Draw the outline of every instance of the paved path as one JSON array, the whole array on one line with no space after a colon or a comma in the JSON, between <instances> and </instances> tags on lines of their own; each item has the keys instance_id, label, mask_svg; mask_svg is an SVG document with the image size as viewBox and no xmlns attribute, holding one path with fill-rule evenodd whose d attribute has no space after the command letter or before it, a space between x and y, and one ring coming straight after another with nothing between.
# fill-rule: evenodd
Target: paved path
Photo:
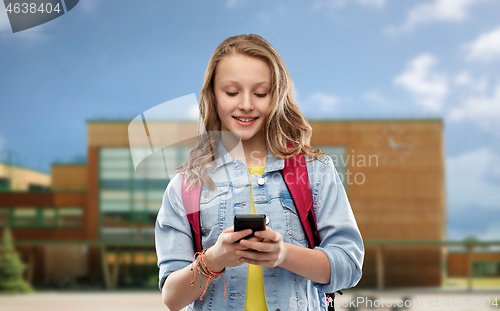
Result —
<instances>
[{"instance_id":1,"label":"paved path","mask_svg":"<svg viewBox=\"0 0 500 311\"><path fill-rule=\"evenodd\" d=\"M108 292L104 291L102 292L84 292L80 293L58 292L43 292L30 294L10 296L0 295L0 311L100 311L169 311L161 300L161 292Z\"/></svg>"}]
</instances>

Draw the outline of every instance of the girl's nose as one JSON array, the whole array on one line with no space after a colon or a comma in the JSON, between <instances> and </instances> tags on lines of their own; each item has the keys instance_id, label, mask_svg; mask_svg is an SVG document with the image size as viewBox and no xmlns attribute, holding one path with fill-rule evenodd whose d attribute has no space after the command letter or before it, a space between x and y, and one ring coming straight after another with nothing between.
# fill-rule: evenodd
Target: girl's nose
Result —
<instances>
[{"instance_id":1,"label":"girl's nose","mask_svg":"<svg viewBox=\"0 0 500 311\"><path fill-rule=\"evenodd\" d=\"M238 107L241 110L247 111L251 111L254 110L254 106L252 101L251 94L250 94L247 93L240 97L240 101Z\"/></svg>"}]
</instances>

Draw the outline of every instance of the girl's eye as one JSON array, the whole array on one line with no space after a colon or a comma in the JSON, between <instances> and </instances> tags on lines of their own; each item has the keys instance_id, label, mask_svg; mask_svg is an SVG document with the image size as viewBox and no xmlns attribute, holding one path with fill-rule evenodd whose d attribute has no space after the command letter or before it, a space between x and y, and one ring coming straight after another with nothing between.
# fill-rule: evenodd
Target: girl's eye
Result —
<instances>
[{"instance_id":1,"label":"girl's eye","mask_svg":"<svg viewBox=\"0 0 500 311\"><path fill-rule=\"evenodd\" d=\"M226 92L227 95L233 97L237 95L239 93L235 92Z\"/></svg>"},{"instance_id":2,"label":"girl's eye","mask_svg":"<svg viewBox=\"0 0 500 311\"><path fill-rule=\"evenodd\" d=\"M268 94L261 94L255 93L256 96L260 98L262 98L266 96Z\"/></svg>"}]
</instances>

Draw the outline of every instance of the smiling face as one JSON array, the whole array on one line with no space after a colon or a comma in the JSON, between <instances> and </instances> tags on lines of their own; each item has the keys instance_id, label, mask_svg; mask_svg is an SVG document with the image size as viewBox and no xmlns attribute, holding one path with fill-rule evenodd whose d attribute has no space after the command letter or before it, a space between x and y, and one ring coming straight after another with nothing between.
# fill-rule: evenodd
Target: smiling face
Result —
<instances>
[{"instance_id":1,"label":"smiling face","mask_svg":"<svg viewBox=\"0 0 500 311\"><path fill-rule=\"evenodd\" d=\"M270 69L266 62L253 57L239 54L225 56L217 66L214 81L214 92L217 104L218 115L221 121L222 126L222 130L230 131L240 137L244 145L252 145L256 144L260 146L265 145L264 130L264 124L270 103L271 93L271 74Z\"/></svg>"}]
</instances>

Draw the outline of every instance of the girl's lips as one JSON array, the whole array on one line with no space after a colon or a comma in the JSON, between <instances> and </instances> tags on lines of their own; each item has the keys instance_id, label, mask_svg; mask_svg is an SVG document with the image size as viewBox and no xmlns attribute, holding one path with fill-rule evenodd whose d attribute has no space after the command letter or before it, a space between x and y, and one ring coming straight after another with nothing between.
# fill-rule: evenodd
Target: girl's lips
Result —
<instances>
[{"instance_id":1,"label":"girl's lips","mask_svg":"<svg viewBox=\"0 0 500 311\"><path fill-rule=\"evenodd\" d=\"M233 116L233 117L238 125L243 126L250 126L254 124L258 118L259 117L252 119L254 120L246 122L244 121L238 120L237 118ZM245 119L249 119L248 117Z\"/></svg>"}]
</instances>

